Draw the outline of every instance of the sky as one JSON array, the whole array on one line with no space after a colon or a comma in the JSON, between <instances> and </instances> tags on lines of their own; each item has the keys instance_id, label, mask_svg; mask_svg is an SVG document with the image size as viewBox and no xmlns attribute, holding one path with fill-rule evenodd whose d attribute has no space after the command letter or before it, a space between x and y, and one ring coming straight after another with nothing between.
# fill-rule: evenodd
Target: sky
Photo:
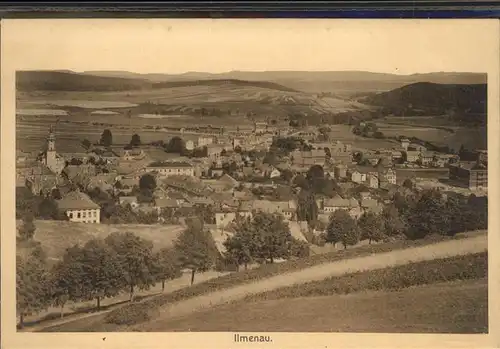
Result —
<instances>
[{"instance_id":1,"label":"sky","mask_svg":"<svg viewBox=\"0 0 500 349\"><path fill-rule=\"evenodd\" d=\"M474 72L484 72L484 60L498 56L498 35L498 20L279 20L247 20L123 19L119 20L99 19L40 19L36 20L2 20L2 49L16 70L69 70L78 71L101 70L119 70L143 73L164 73L175 74L193 71L216 73L231 71L267 71L274 70L311 71L333 71L352 70L404 74L422 73L439 71Z\"/></svg>"}]
</instances>

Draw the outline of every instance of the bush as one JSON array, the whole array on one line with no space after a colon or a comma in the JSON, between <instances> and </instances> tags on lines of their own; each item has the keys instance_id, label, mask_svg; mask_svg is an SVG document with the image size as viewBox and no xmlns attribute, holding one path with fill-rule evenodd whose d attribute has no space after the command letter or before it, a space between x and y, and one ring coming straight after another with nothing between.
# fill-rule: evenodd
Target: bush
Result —
<instances>
[{"instance_id":1,"label":"bush","mask_svg":"<svg viewBox=\"0 0 500 349\"><path fill-rule=\"evenodd\" d=\"M247 297L247 300L264 300L303 297L335 295L370 290L397 290L409 287L458 280L478 279L487 277L488 263L488 256L486 252L468 255L420 262L377 270L367 271L350 274L283 288Z\"/></svg>"},{"instance_id":2,"label":"bush","mask_svg":"<svg viewBox=\"0 0 500 349\"><path fill-rule=\"evenodd\" d=\"M133 303L115 310L107 314L104 322L117 325L132 325L137 323L144 322L149 320L155 315L152 309L148 309L144 304L140 303Z\"/></svg>"}]
</instances>

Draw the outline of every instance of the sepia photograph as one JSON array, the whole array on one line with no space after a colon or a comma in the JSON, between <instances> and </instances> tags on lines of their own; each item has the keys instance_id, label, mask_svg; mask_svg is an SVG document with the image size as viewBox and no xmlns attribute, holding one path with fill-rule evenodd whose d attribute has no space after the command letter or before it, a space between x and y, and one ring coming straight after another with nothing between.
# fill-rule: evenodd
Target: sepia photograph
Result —
<instances>
[{"instance_id":1,"label":"sepia photograph","mask_svg":"<svg viewBox=\"0 0 500 349\"><path fill-rule=\"evenodd\" d=\"M498 89L498 32L464 20L457 25L444 21L343 21L231 20L128 20L32 20L25 31L14 19L4 44L17 54L9 60L11 115L2 114L2 138L11 137L12 155L2 146L2 167L15 165L15 180L1 188L13 188L3 206L12 202L12 210L2 210L2 219L13 223L8 237L15 246L15 266L2 264L2 292L8 287L15 312L6 317L18 333L126 332L228 332L232 343L273 342L274 333L485 334L489 333L488 304L488 128L498 124L498 113L489 116L490 88Z\"/></svg>"}]
</instances>

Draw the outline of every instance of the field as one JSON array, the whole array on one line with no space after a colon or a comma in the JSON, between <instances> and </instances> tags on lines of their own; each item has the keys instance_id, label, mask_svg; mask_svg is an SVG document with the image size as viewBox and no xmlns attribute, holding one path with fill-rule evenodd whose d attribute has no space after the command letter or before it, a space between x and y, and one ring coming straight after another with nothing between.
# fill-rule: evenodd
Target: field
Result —
<instances>
[{"instance_id":1,"label":"field","mask_svg":"<svg viewBox=\"0 0 500 349\"><path fill-rule=\"evenodd\" d=\"M375 291L344 295L323 296L229 304L203 313L198 313L192 316L163 323L164 331L206 331L271 332L350 332L395 333L486 333L488 328L488 298L487 279L468 281L460 281L415 287L397 291Z\"/></svg>"},{"instance_id":2,"label":"field","mask_svg":"<svg viewBox=\"0 0 500 349\"><path fill-rule=\"evenodd\" d=\"M155 249L171 246L178 235L184 228L179 225L144 225L122 224L111 225L101 224L69 223L71 222L37 220L35 223L36 227L35 240L39 241L51 260L57 260L63 255L66 249L78 243L83 244L93 238L104 238L114 232L132 232L143 238L153 241Z\"/></svg>"}]
</instances>

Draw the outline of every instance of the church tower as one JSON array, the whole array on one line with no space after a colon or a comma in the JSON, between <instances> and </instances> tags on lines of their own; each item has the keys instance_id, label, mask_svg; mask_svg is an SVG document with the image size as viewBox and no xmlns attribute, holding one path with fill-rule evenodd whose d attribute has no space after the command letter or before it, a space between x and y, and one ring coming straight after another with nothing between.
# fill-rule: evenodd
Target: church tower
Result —
<instances>
[{"instance_id":1,"label":"church tower","mask_svg":"<svg viewBox=\"0 0 500 349\"><path fill-rule=\"evenodd\" d=\"M51 169L57 167L57 159L55 145L55 135L53 127L51 126L49 130L49 134L47 140L47 145L45 163L47 167Z\"/></svg>"}]
</instances>

